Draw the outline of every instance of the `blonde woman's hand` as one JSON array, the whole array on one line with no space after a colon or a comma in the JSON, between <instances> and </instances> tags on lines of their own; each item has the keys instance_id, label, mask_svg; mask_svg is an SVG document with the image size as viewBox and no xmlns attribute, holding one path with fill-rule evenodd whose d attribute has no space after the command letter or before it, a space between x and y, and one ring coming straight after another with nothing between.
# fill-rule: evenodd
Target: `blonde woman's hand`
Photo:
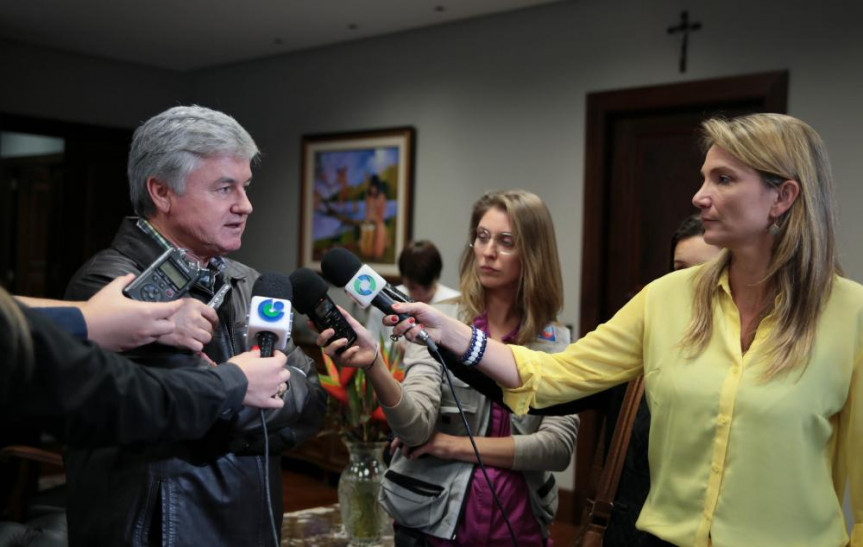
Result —
<instances>
[{"instance_id":1,"label":"blonde woman's hand","mask_svg":"<svg viewBox=\"0 0 863 547\"><path fill-rule=\"evenodd\" d=\"M346 338L333 339L336 331L331 328L326 329L317 335L316 344L321 347L326 354L338 363L345 366L368 369L376 358L379 349L377 341L373 339L372 334L340 306L336 306L356 334L358 339L347 349L348 342ZM309 327L314 330L314 325L310 322ZM341 348L347 348L340 352Z\"/></svg>"}]
</instances>

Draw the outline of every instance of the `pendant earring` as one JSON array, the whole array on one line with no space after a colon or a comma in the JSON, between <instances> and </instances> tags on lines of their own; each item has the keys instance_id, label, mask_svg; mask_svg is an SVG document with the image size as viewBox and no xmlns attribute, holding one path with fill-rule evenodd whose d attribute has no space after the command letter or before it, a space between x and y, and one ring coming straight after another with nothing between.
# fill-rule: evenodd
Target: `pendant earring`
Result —
<instances>
[{"instance_id":1,"label":"pendant earring","mask_svg":"<svg viewBox=\"0 0 863 547\"><path fill-rule=\"evenodd\" d=\"M776 220L774 220L772 224L768 227L768 231L772 236L777 237L781 234L781 230Z\"/></svg>"}]
</instances>

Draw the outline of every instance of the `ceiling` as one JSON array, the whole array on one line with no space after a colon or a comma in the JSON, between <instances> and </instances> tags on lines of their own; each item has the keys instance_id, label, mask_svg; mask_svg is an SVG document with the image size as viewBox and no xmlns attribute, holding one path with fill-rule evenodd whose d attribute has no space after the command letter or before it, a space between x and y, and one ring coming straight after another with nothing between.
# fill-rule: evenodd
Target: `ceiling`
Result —
<instances>
[{"instance_id":1,"label":"ceiling","mask_svg":"<svg viewBox=\"0 0 863 547\"><path fill-rule=\"evenodd\" d=\"M545 4L561 0L139 0L10 0L0 2L0 38L8 40L179 71L193 70L408 30Z\"/></svg>"}]
</instances>

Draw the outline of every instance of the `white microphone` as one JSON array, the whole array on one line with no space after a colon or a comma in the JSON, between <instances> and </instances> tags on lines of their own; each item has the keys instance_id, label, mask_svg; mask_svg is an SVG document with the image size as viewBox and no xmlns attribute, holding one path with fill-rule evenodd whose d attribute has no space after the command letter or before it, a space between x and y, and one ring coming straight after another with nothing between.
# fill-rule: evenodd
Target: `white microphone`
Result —
<instances>
[{"instance_id":1,"label":"white microphone","mask_svg":"<svg viewBox=\"0 0 863 547\"><path fill-rule=\"evenodd\" d=\"M282 273L264 273L256 280L252 290L252 297L248 314L247 344L249 348L256 344L260 347L262 357L272 357L274 350L284 350L291 335L292 323L292 286L288 277Z\"/></svg>"}]
</instances>

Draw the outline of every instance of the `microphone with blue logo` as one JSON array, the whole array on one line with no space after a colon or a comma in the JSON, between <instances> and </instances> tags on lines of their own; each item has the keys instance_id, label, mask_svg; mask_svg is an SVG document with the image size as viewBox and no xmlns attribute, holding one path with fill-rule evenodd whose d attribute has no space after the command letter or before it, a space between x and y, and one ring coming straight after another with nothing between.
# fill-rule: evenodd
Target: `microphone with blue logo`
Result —
<instances>
[{"instance_id":1,"label":"microphone with blue logo","mask_svg":"<svg viewBox=\"0 0 863 547\"><path fill-rule=\"evenodd\" d=\"M321 261L321 267L324 277L333 284L340 287L344 287L345 292L364 309L371 304L388 315L397 315L401 321L408 320L410 315L396 313L391 306L397 302L408 303L413 301L390 284L372 268L362 263L356 255L344 248L336 247L326 252ZM424 344L432 350L437 352L437 345L425 330L421 330L415 340Z\"/></svg>"},{"instance_id":2,"label":"microphone with blue logo","mask_svg":"<svg viewBox=\"0 0 863 547\"><path fill-rule=\"evenodd\" d=\"M293 296L293 290L289 277L280 273L268 272L260 275L253 285L248 321L247 343L250 347L256 344L260 347L261 357L272 357L275 350L284 350L291 335L292 319L291 300Z\"/></svg>"}]
</instances>

